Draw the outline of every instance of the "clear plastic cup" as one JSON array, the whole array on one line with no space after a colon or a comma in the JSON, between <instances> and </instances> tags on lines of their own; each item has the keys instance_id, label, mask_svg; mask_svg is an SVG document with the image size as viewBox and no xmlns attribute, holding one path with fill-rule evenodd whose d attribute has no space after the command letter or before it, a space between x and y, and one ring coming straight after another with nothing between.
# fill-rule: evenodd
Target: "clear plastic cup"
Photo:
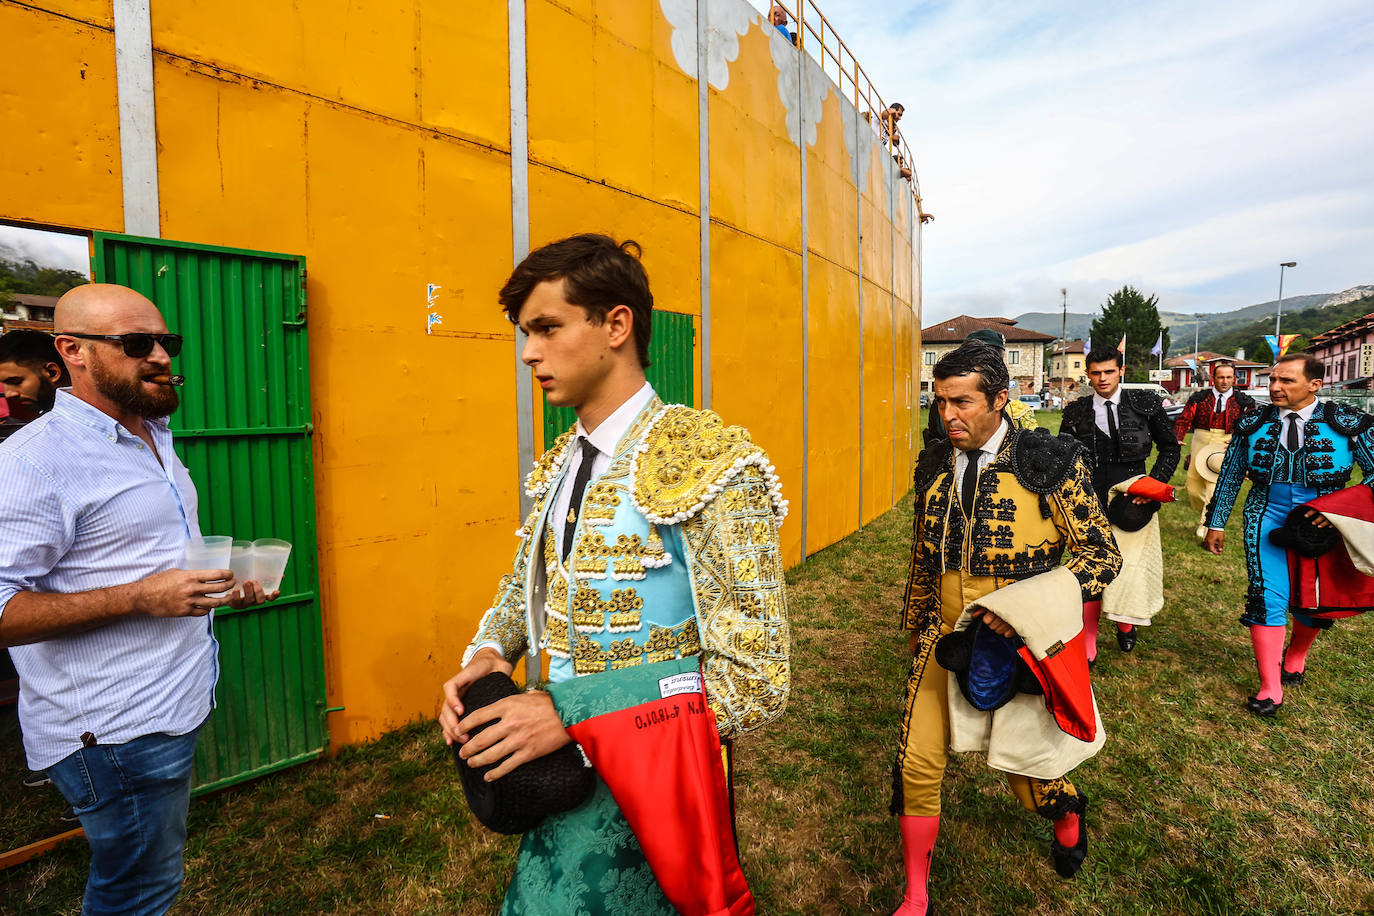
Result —
<instances>
[{"instance_id":1,"label":"clear plastic cup","mask_svg":"<svg viewBox=\"0 0 1374 916\"><path fill-rule=\"evenodd\" d=\"M233 539L229 536L205 536L188 539L184 545L184 569L191 570L229 569Z\"/></svg>"},{"instance_id":2,"label":"clear plastic cup","mask_svg":"<svg viewBox=\"0 0 1374 916\"><path fill-rule=\"evenodd\" d=\"M232 542L228 569L233 570L236 580L241 585L234 590L235 594L242 594L241 584L254 576L253 541L236 539Z\"/></svg>"},{"instance_id":3,"label":"clear plastic cup","mask_svg":"<svg viewBox=\"0 0 1374 916\"><path fill-rule=\"evenodd\" d=\"M191 570L230 569L233 539L229 536L205 536L188 539L184 547L184 569ZM223 597L230 593L226 591L207 595L209 597Z\"/></svg>"},{"instance_id":4,"label":"clear plastic cup","mask_svg":"<svg viewBox=\"0 0 1374 916\"><path fill-rule=\"evenodd\" d=\"M254 541L252 549L253 559L253 572L251 578L259 582L266 593L270 593L279 589L291 551L291 544L287 541L271 538L261 538Z\"/></svg>"}]
</instances>

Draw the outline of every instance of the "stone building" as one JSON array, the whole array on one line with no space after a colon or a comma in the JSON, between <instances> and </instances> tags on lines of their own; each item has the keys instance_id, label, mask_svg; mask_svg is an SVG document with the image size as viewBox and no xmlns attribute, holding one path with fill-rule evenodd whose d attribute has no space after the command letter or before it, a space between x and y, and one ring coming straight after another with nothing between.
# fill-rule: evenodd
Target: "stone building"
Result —
<instances>
[{"instance_id":1,"label":"stone building","mask_svg":"<svg viewBox=\"0 0 1374 916\"><path fill-rule=\"evenodd\" d=\"M1045 385L1044 358L1046 345L1056 339L1051 335L1017 327L1014 319L995 317L978 318L962 315L922 329L921 392L930 392L933 380L932 368L942 355L958 346L973 330L992 329L1002 334L1007 342L1006 360L1013 387L1012 396L1040 394Z\"/></svg>"}]
</instances>

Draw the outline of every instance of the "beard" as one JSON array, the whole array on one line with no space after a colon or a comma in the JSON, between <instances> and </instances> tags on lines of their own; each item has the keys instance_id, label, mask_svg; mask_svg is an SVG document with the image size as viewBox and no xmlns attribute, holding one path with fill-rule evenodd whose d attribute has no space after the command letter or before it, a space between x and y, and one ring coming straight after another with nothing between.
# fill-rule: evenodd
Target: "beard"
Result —
<instances>
[{"instance_id":1,"label":"beard","mask_svg":"<svg viewBox=\"0 0 1374 916\"><path fill-rule=\"evenodd\" d=\"M89 368L92 381L99 392L113 403L146 419L161 419L169 416L179 408L179 396L174 387L159 385L157 392L149 393L143 388L143 375L127 377L117 375L109 370L101 359L89 360Z\"/></svg>"},{"instance_id":2,"label":"beard","mask_svg":"<svg viewBox=\"0 0 1374 916\"><path fill-rule=\"evenodd\" d=\"M57 386L45 378L38 378L39 387L34 405L40 413L45 413L51 410L55 403Z\"/></svg>"}]
</instances>

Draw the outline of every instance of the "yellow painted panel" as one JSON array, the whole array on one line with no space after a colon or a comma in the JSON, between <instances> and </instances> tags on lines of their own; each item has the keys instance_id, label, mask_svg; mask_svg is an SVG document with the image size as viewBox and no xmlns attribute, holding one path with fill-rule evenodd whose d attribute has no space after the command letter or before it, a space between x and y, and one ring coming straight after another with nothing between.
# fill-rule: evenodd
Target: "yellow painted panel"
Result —
<instances>
[{"instance_id":1,"label":"yellow painted panel","mask_svg":"<svg viewBox=\"0 0 1374 916\"><path fill-rule=\"evenodd\" d=\"M801 247L800 150L787 134L785 107L779 95L778 74L770 48L770 37L757 22L739 40L739 57L730 64L730 78L724 91L709 91L710 197L712 218L797 252Z\"/></svg>"},{"instance_id":2,"label":"yellow painted panel","mask_svg":"<svg viewBox=\"0 0 1374 916\"><path fill-rule=\"evenodd\" d=\"M27 5L32 6L101 27L111 31L114 25L113 16L113 0L36 0L26 0Z\"/></svg>"},{"instance_id":3,"label":"yellow painted panel","mask_svg":"<svg viewBox=\"0 0 1374 916\"><path fill-rule=\"evenodd\" d=\"M893 443L895 410L893 364L892 305L890 294L866 280L863 285L863 367L864 387L863 410L864 414L863 455L863 519L866 523L890 508L895 500L893 489Z\"/></svg>"},{"instance_id":4,"label":"yellow painted panel","mask_svg":"<svg viewBox=\"0 0 1374 916\"><path fill-rule=\"evenodd\" d=\"M189 70L182 62L161 57L155 61L155 88L158 108L159 184L163 236L217 245L309 255L307 228L307 194L306 99L296 93L254 87L241 80L216 78L212 73Z\"/></svg>"},{"instance_id":5,"label":"yellow painted panel","mask_svg":"<svg viewBox=\"0 0 1374 916\"><path fill-rule=\"evenodd\" d=\"M812 250L851 271L858 271L858 227L857 223L858 191L853 181L848 154L844 141L844 130L838 96L832 90L823 101L821 119L817 126L817 144L808 147L807 185L808 207L808 245Z\"/></svg>"},{"instance_id":6,"label":"yellow painted panel","mask_svg":"<svg viewBox=\"0 0 1374 916\"><path fill-rule=\"evenodd\" d=\"M896 423L893 435L893 469L895 488L898 500L910 489L914 464L913 441L912 433L913 413L918 395L919 377L913 375L911 330L912 326L912 315L908 308L899 303L895 313L894 335L896 346L896 382L894 395L896 402Z\"/></svg>"},{"instance_id":7,"label":"yellow painted panel","mask_svg":"<svg viewBox=\"0 0 1374 916\"><path fill-rule=\"evenodd\" d=\"M802 447L802 371L801 258L796 254L725 227L712 226L711 243L712 339L713 408L728 422L747 426L753 439L767 451L782 482L784 497L791 500L791 513L781 532L784 562L789 566L801 561Z\"/></svg>"},{"instance_id":8,"label":"yellow painted panel","mask_svg":"<svg viewBox=\"0 0 1374 916\"><path fill-rule=\"evenodd\" d=\"M656 309L700 315L700 218L551 168L532 166L530 170L530 235L532 248L581 232L600 232L619 239L632 238L643 247L643 262L650 278Z\"/></svg>"},{"instance_id":9,"label":"yellow painted panel","mask_svg":"<svg viewBox=\"0 0 1374 916\"><path fill-rule=\"evenodd\" d=\"M859 523L859 404L858 392L860 345L858 322L858 283L855 276L819 258L809 259L809 303L808 314L810 354L809 445L807 532L808 555L838 540L854 530Z\"/></svg>"},{"instance_id":10,"label":"yellow painted panel","mask_svg":"<svg viewBox=\"0 0 1374 916\"><path fill-rule=\"evenodd\" d=\"M861 204L863 220L863 274L865 278L877 284L885 291L891 289L892 269L892 228L884 205L874 205L865 197ZM881 202L885 197L880 190L878 195Z\"/></svg>"},{"instance_id":11,"label":"yellow painted panel","mask_svg":"<svg viewBox=\"0 0 1374 916\"><path fill-rule=\"evenodd\" d=\"M654 4L598 3L593 15L544 0L532 0L527 10L530 155L533 160L695 211L698 204L697 90L695 81L675 64L668 37L672 29Z\"/></svg>"},{"instance_id":12,"label":"yellow painted panel","mask_svg":"<svg viewBox=\"0 0 1374 916\"><path fill-rule=\"evenodd\" d=\"M492 382L510 378L512 343L426 336L422 332L330 327L312 330L312 350L325 355L315 363L317 427L317 499L321 527L322 583L331 705L347 705L345 717L331 721L334 745L362 740L432 710L439 683L456 671L465 641L474 630L514 552L518 510L514 441L499 440L492 449L472 450L474 432L513 428L514 398L512 386Z\"/></svg>"},{"instance_id":13,"label":"yellow painted panel","mask_svg":"<svg viewBox=\"0 0 1374 916\"><path fill-rule=\"evenodd\" d=\"M122 231L123 220L118 118L113 34L51 14L11 4L0 4L0 136L4 136L4 151L0 158L0 217L74 227Z\"/></svg>"},{"instance_id":14,"label":"yellow painted panel","mask_svg":"<svg viewBox=\"0 0 1374 916\"><path fill-rule=\"evenodd\" d=\"M419 44L420 114L422 123L484 139L504 149L509 149L509 41L506 3L455 3L450 0L419 0L421 33Z\"/></svg>"}]
</instances>

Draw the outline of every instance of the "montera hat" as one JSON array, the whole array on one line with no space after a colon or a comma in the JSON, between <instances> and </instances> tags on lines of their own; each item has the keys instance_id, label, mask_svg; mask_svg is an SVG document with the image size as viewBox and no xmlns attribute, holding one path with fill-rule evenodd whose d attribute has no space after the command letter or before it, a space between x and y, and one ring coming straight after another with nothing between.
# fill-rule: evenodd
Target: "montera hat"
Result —
<instances>
[{"instance_id":1,"label":"montera hat","mask_svg":"<svg viewBox=\"0 0 1374 916\"><path fill-rule=\"evenodd\" d=\"M978 342L992 346L1002 350L1006 349L1004 334L992 329L985 328L976 330L970 333L965 337L964 342Z\"/></svg>"},{"instance_id":2,"label":"montera hat","mask_svg":"<svg viewBox=\"0 0 1374 916\"><path fill-rule=\"evenodd\" d=\"M452 749L469 806L482 824L495 832L512 835L527 832L548 816L565 812L583 803L595 788L595 771L587 765L575 744L569 744L543 757L529 761L495 781L485 782L485 775L500 764L472 767L459 756L461 745L454 743ZM492 672L470 685L463 697L465 713L469 714L496 701L521 692L509 676L499 672ZM474 736L494 723L489 722L471 730Z\"/></svg>"},{"instance_id":3,"label":"montera hat","mask_svg":"<svg viewBox=\"0 0 1374 916\"><path fill-rule=\"evenodd\" d=\"M1212 439L1193 450L1191 461L1201 477L1209 483L1217 483L1226 450L1228 446L1227 442L1219 439Z\"/></svg>"}]
</instances>

